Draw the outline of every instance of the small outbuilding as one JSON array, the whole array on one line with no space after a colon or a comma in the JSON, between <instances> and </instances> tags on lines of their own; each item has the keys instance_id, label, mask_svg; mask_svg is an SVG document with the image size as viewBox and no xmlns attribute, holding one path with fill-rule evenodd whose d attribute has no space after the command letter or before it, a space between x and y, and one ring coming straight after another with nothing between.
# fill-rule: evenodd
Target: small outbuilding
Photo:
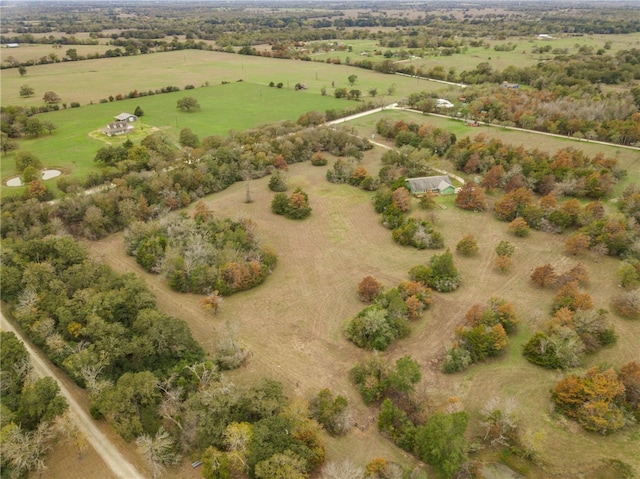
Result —
<instances>
[{"instance_id":1,"label":"small outbuilding","mask_svg":"<svg viewBox=\"0 0 640 479\"><path fill-rule=\"evenodd\" d=\"M415 178L411 178L406 180L407 187L412 194L417 195L424 194L427 190L442 195L451 195L455 194L455 188L448 176L444 175L442 176L435 176Z\"/></svg>"},{"instance_id":2,"label":"small outbuilding","mask_svg":"<svg viewBox=\"0 0 640 479\"><path fill-rule=\"evenodd\" d=\"M122 121L133 122L137 121L138 117L135 115L124 112L114 117L115 121Z\"/></svg>"},{"instance_id":3,"label":"small outbuilding","mask_svg":"<svg viewBox=\"0 0 640 479\"><path fill-rule=\"evenodd\" d=\"M17 43L7 43L6 46L6 48L18 48L19 46L19 44Z\"/></svg>"}]
</instances>

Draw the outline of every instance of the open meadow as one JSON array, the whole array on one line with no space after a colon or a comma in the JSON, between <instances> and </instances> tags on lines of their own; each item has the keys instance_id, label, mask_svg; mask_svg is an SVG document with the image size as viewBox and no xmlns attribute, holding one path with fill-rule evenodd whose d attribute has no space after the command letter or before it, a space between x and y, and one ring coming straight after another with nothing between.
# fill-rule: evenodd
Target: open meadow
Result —
<instances>
[{"instance_id":1,"label":"open meadow","mask_svg":"<svg viewBox=\"0 0 640 479\"><path fill-rule=\"evenodd\" d=\"M313 211L311 217L301 223L273 215L269 206L273 193L267 189L267 178L251 182L253 203L245 203L245 184L237 184L206 199L207 205L216 216L248 217L255 221L262 240L277 251L280 258L273 274L261 287L226 298L217 317L200 308L200 296L180 294L170 290L160 277L147 274L124 251L122 233L88 245L94 257L121 272L135 272L147 282L163 311L185 319L204 348L212 354L220 337L231 333L252 353L247 367L228 375L238 383L265 376L284 382L288 396L308 398L323 386L347 396L354 407L357 426L344 438L327 440L331 459L351 459L361 465L377 455L409 465L411 459L378 434L375 425L375 408L366 408L348 379L347 371L359 360L372 354L349 343L342 334L345 322L362 308L356 294L358 281L371 274L389 288L406 279L410 267L425 263L434 252L401 247L392 241L390 231L382 226L371 204L372 194L349 186L327 183L325 170L306 163L292 165L287 176L291 189L299 185L308 193ZM478 239L479 255L470 258L454 257L464 281L460 289L450 294L435 294L434 305L423 318L413 323L411 336L394 344L384 355L393 360L410 353L421 365L423 377L418 394L435 410L451 396L459 397L466 411L477 412L491 396L515 397L518 413L525 428L544 437L540 451L543 462L554 465L545 472L531 470L529 477L541 478L552 472L567 477L595 471L603 458L614 458L640 467L637 451L640 437L632 428L605 438L591 434L553 412L549 391L564 374L533 366L521 354L520 347L549 316L553 292L534 288L528 276L535 267L549 262L562 271L582 261L591 275L591 285L587 290L598 307L608 308L610 296L618 290L615 275L618 262L612 258L589 254L571 258L564 253L564 236L533 232L529 238L515 238L507 233L507 224L496 221L491 213L471 213L454 208L450 198L440 198L445 207L435 212L437 228L445 235L445 246L453 249L461 237L470 232ZM440 372L439 365L445 345L453 339L453 332L471 305L484 301L495 295L513 302L522 322L506 353L497 359L472 366L465 372L448 376ZM640 323L611 316L620 339L617 344L587 358L586 367L598 364L618 365L636 358ZM516 246L513 271L505 275L493 270L494 248L504 238ZM367 153L362 163L373 173L380 167L380 147ZM479 424L472 422L471 431L479 434ZM182 471L175 471L172 477L182 477ZM415 208L414 215L426 215Z\"/></svg>"},{"instance_id":2,"label":"open meadow","mask_svg":"<svg viewBox=\"0 0 640 479\"><path fill-rule=\"evenodd\" d=\"M283 84L284 88L293 89L296 83L305 84L310 93L319 94L323 86L331 95L334 88L349 87L347 78L354 73L359 79L353 88L360 89L365 97L369 89L376 87L380 95L385 95L390 86L394 85L394 94L388 97L388 101L404 97L415 90L415 80L392 75L387 75L346 65L334 65L323 62L310 62L195 50L176 51L133 56L60 63L29 67L25 76L21 77L16 69L4 70L0 79L1 93L0 99L3 105L42 105L42 96L45 91L55 91L64 103L77 102L84 106L118 94L126 95L134 90L143 91L154 90L169 86L176 86L182 89L187 85L219 84L224 81L235 82L241 79L246 82L267 85L271 82ZM35 89L35 96L26 99L19 96L19 89L25 83ZM434 83L430 85L433 90L441 88L440 84ZM425 81L420 90L431 89Z\"/></svg>"}]
</instances>

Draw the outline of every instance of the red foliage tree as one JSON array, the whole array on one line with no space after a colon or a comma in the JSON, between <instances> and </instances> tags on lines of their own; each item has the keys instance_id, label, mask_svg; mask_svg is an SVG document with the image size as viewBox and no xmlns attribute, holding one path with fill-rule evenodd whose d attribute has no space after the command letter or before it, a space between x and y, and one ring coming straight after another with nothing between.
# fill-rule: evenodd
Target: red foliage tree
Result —
<instances>
[{"instance_id":1,"label":"red foliage tree","mask_svg":"<svg viewBox=\"0 0 640 479\"><path fill-rule=\"evenodd\" d=\"M371 276L367 276L358 284L358 296L361 301L368 303L372 302L377 296L381 292L382 286L376 279Z\"/></svg>"}]
</instances>

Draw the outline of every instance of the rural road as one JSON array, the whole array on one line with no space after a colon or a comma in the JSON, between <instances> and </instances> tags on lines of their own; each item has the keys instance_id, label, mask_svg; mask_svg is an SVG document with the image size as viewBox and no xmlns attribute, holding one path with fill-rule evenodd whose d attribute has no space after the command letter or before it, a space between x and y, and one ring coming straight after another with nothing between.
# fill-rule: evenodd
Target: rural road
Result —
<instances>
[{"instance_id":1,"label":"rural road","mask_svg":"<svg viewBox=\"0 0 640 479\"><path fill-rule=\"evenodd\" d=\"M21 335L5 317L0 311L0 330L13 332L22 341L31 358L31 363L36 374L42 377L49 376L54 378L58 382L61 393L69 405L69 411L76 424L89 443L101 457L107 466L116 477L123 479L146 479L119 451L114 445L97 427L89 416L81 407L66 387L59 379L41 352L34 349L24 340Z\"/></svg>"}]
</instances>

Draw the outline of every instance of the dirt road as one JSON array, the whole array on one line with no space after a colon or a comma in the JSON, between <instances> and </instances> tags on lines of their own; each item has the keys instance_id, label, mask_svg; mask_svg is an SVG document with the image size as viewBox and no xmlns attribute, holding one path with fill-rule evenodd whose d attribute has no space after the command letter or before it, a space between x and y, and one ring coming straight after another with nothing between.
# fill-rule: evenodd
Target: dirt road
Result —
<instances>
[{"instance_id":1,"label":"dirt road","mask_svg":"<svg viewBox=\"0 0 640 479\"><path fill-rule=\"evenodd\" d=\"M144 479L143 475L126 459L106 436L100 431L89 416L81 407L63 383L58 378L47 360L40 351L35 350L23 339L21 335L5 317L0 311L0 329L12 332L22 340L31 358L31 363L36 374L43 377L50 376L57 380L62 394L65 398L69 405L69 412L76 422L80 430L90 444L100 456L116 477L124 479Z\"/></svg>"}]
</instances>

